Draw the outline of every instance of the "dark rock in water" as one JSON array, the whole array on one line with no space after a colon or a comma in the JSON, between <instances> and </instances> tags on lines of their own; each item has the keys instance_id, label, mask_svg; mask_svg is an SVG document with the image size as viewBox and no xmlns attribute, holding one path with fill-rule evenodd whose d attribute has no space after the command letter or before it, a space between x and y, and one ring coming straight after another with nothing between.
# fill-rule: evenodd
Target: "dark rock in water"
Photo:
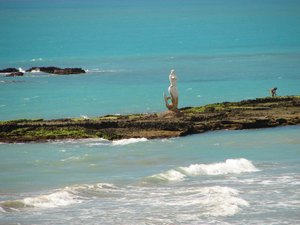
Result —
<instances>
[{"instance_id":1,"label":"dark rock in water","mask_svg":"<svg viewBox=\"0 0 300 225\"><path fill-rule=\"evenodd\" d=\"M81 68L62 68L56 67L50 66L52 67L31 67L30 69L26 70L26 72L30 72L39 70L39 71L47 73L62 75L75 74L86 73L84 72L86 71Z\"/></svg>"},{"instance_id":2,"label":"dark rock in water","mask_svg":"<svg viewBox=\"0 0 300 225\"><path fill-rule=\"evenodd\" d=\"M26 72L30 72L39 70L39 71L47 73L55 73L53 72L57 69L61 69L59 67L55 67L51 66L49 67L31 67L30 69L26 70Z\"/></svg>"},{"instance_id":3,"label":"dark rock in water","mask_svg":"<svg viewBox=\"0 0 300 225\"><path fill-rule=\"evenodd\" d=\"M8 77L21 76L25 75L24 74L23 72L13 72L5 76Z\"/></svg>"},{"instance_id":4,"label":"dark rock in water","mask_svg":"<svg viewBox=\"0 0 300 225\"><path fill-rule=\"evenodd\" d=\"M71 74L76 74L85 73L85 71L81 68L67 68L63 69L55 69L53 73L56 74L64 75Z\"/></svg>"},{"instance_id":5,"label":"dark rock in water","mask_svg":"<svg viewBox=\"0 0 300 225\"><path fill-rule=\"evenodd\" d=\"M0 70L0 73L8 73L19 72L19 70L15 68L5 68L7 69Z\"/></svg>"},{"instance_id":6,"label":"dark rock in water","mask_svg":"<svg viewBox=\"0 0 300 225\"><path fill-rule=\"evenodd\" d=\"M32 67L28 69L27 68L26 72L31 72L36 71L41 69L38 67Z\"/></svg>"}]
</instances>

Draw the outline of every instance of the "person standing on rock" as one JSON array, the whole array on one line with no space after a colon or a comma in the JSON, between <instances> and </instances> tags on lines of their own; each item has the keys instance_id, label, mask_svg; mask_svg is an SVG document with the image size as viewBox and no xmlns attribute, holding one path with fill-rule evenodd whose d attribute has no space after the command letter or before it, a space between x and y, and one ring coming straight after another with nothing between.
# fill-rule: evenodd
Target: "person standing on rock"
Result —
<instances>
[{"instance_id":1,"label":"person standing on rock","mask_svg":"<svg viewBox=\"0 0 300 225\"><path fill-rule=\"evenodd\" d=\"M275 88L270 89L270 92L272 97L276 97L277 93L276 95L277 87L273 87Z\"/></svg>"}]
</instances>

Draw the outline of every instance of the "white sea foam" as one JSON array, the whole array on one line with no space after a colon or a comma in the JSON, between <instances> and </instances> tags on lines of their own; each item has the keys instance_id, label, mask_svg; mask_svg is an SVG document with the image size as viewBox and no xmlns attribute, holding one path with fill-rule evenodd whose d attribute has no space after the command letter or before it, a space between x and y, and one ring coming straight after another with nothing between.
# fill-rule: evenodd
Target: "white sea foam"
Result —
<instances>
[{"instance_id":1,"label":"white sea foam","mask_svg":"<svg viewBox=\"0 0 300 225\"><path fill-rule=\"evenodd\" d=\"M234 215L240 211L242 206L243 207L248 207L249 203L243 199L239 197L239 192L235 189L227 187L216 186L212 187L207 187L202 189L202 193L207 197L202 198L202 203L205 209L204 214L203 212L204 215L215 216L230 216Z\"/></svg>"},{"instance_id":2,"label":"white sea foam","mask_svg":"<svg viewBox=\"0 0 300 225\"><path fill-rule=\"evenodd\" d=\"M62 162L77 162L82 160L86 158L87 155L82 155L84 156L73 156L63 159L59 160Z\"/></svg>"},{"instance_id":3,"label":"white sea foam","mask_svg":"<svg viewBox=\"0 0 300 225\"><path fill-rule=\"evenodd\" d=\"M41 58L35 58L37 59L34 58L30 60L33 62L38 61L43 61L43 59Z\"/></svg>"},{"instance_id":4,"label":"white sea foam","mask_svg":"<svg viewBox=\"0 0 300 225\"><path fill-rule=\"evenodd\" d=\"M82 200L78 198L78 197L67 191L63 190L59 190L50 194L34 196L35 197L28 197L23 199L17 200L11 200L0 202L0 204L1 208L5 211L18 211L24 208L52 208L70 205L71 204L78 203L82 202Z\"/></svg>"},{"instance_id":5,"label":"white sea foam","mask_svg":"<svg viewBox=\"0 0 300 225\"><path fill-rule=\"evenodd\" d=\"M123 70L107 69L103 69L96 68L92 69L87 69L86 72L89 73L113 73L125 71Z\"/></svg>"},{"instance_id":6,"label":"white sea foam","mask_svg":"<svg viewBox=\"0 0 300 225\"><path fill-rule=\"evenodd\" d=\"M85 144L87 143L88 145L93 143L104 142L109 142L108 140L101 138L86 138L84 139L70 139L58 140L50 141L50 143L55 144L79 144L83 143L81 144Z\"/></svg>"},{"instance_id":7,"label":"white sea foam","mask_svg":"<svg viewBox=\"0 0 300 225\"><path fill-rule=\"evenodd\" d=\"M174 170L167 170L169 171L153 175L149 177L151 179L152 178L163 181L180 181L184 180L184 179L186 176L178 171Z\"/></svg>"},{"instance_id":8,"label":"white sea foam","mask_svg":"<svg viewBox=\"0 0 300 225\"><path fill-rule=\"evenodd\" d=\"M123 139L119 140L111 141L101 138L90 138L86 139L73 139L59 140L51 141L51 143L56 144L84 144L90 147L97 146L107 145L116 146L125 145L148 141L148 139L144 138L137 138Z\"/></svg>"},{"instance_id":9,"label":"white sea foam","mask_svg":"<svg viewBox=\"0 0 300 225\"><path fill-rule=\"evenodd\" d=\"M87 193L95 193L103 191L110 191L118 188L112 184L106 183L98 183L92 185L86 184L80 185L68 186L62 189L59 189L49 194L39 195L18 200L9 200L0 202L0 208L4 211L18 211L24 208L40 208L40 209L61 207L82 202L88 198L86 197Z\"/></svg>"},{"instance_id":10,"label":"white sea foam","mask_svg":"<svg viewBox=\"0 0 300 225\"><path fill-rule=\"evenodd\" d=\"M82 195L85 191L90 190L100 191L105 190L109 190L113 189L114 190L118 189L118 187L112 184L108 183L97 183L95 184L86 184L70 186L65 187L64 191L65 190L67 190L67 191L77 195Z\"/></svg>"},{"instance_id":11,"label":"white sea foam","mask_svg":"<svg viewBox=\"0 0 300 225\"><path fill-rule=\"evenodd\" d=\"M39 68L35 68L37 69L31 70L31 73L37 73L41 72Z\"/></svg>"},{"instance_id":12,"label":"white sea foam","mask_svg":"<svg viewBox=\"0 0 300 225\"><path fill-rule=\"evenodd\" d=\"M124 139L113 141L112 140L112 144L113 146L120 145L125 145L141 142L145 142L149 140L145 138L131 138L129 139Z\"/></svg>"},{"instance_id":13,"label":"white sea foam","mask_svg":"<svg viewBox=\"0 0 300 225\"><path fill-rule=\"evenodd\" d=\"M254 172L259 171L252 163L252 162L246 159L240 158L242 159L228 159L224 162L219 163L207 164L193 164L187 167L180 167L179 170L181 171L185 174L190 176L205 175L216 175L235 174L239 174L245 172Z\"/></svg>"},{"instance_id":14,"label":"white sea foam","mask_svg":"<svg viewBox=\"0 0 300 225\"><path fill-rule=\"evenodd\" d=\"M3 210L5 209L0 206L0 212L5 213L7 211Z\"/></svg>"},{"instance_id":15,"label":"white sea foam","mask_svg":"<svg viewBox=\"0 0 300 225\"><path fill-rule=\"evenodd\" d=\"M246 172L254 172L259 171L252 163L252 162L246 159L240 158L242 159L227 159L225 162L209 164L193 164L187 167L179 167L175 169L169 170L168 171L153 175L147 178L149 181L153 181L153 179L159 181L182 181L185 177L189 176L212 175L238 174Z\"/></svg>"},{"instance_id":16,"label":"white sea foam","mask_svg":"<svg viewBox=\"0 0 300 225\"><path fill-rule=\"evenodd\" d=\"M83 202L78 197L68 192L69 191L61 190L63 191L58 191L54 193L47 195L43 195L35 197L28 198L24 198L23 203L24 201L25 206L29 207L44 208L53 208L55 207L66 206L71 204Z\"/></svg>"},{"instance_id":17,"label":"white sea foam","mask_svg":"<svg viewBox=\"0 0 300 225\"><path fill-rule=\"evenodd\" d=\"M86 115L80 115L81 118L85 119L89 119L90 118Z\"/></svg>"},{"instance_id":18,"label":"white sea foam","mask_svg":"<svg viewBox=\"0 0 300 225\"><path fill-rule=\"evenodd\" d=\"M204 187L193 189L188 189L181 191L180 196L185 196L179 201L172 202L173 206L180 204L180 206L190 207L196 209L200 211L202 215L211 216L230 216L234 215L240 211L242 207L248 207L249 203L243 199L239 197L239 192L235 189L227 187L217 186L212 186L210 187Z\"/></svg>"},{"instance_id":19,"label":"white sea foam","mask_svg":"<svg viewBox=\"0 0 300 225\"><path fill-rule=\"evenodd\" d=\"M141 204L154 209L166 209L175 210L178 221L186 221L186 217L197 216L194 218L213 217L225 217L234 215L241 211L244 207L248 207L249 203L241 197L238 190L225 186L200 186L177 186L176 188L156 187L154 189L151 187L142 188L137 190L132 190L128 193L126 193L126 198L119 200L120 205L125 204L138 202Z\"/></svg>"},{"instance_id":20,"label":"white sea foam","mask_svg":"<svg viewBox=\"0 0 300 225\"><path fill-rule=\"evenodd\" d=\"M110 145L110 142L106 140L104 141L93 143L89 143L86 145L90 147L99 146L105 146Z\"/></svg>"},{"instance_id":21,"label":"white sea foam","mask_svg":"<svg viewBox=\"0 0 300 225\"><path fill-rule=\"evenodd\" d=\"M19 72L25 73L27 71L24 70L20 67L18 68Z\"/></svg>"},{"instance_id":22,"label":"white sea foam","mask_svg":"<svg viewBox=\"0 0 300 225\"><path fill-rule=\"evenodd\" d=\"M103 141L93 142L94 143L89 143L86 145L90 147L99 146L106 146L111 144L111 142L107 140L104 139Z\"/></svg>"}]
</instances>

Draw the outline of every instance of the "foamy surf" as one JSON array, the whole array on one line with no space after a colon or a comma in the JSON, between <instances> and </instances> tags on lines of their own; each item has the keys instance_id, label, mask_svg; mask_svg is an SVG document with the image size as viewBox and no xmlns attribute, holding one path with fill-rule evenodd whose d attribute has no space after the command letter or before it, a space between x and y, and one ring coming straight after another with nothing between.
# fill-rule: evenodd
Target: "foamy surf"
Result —
<instances>
[{"instance_id":1,"label":"foamy surf","mask_svg":"<svg viewBox=\"0 0 300 225\"><path fill-rule=\"evenodd\" d=\"M145 138L131 138L129 139L124 139L113 141L112 140L112 144L113 146L120 145L125 145L132 144L140 142L145 142L149 140Z\"/></svg>"},{"instance_id":2,"label":"foamy surf","mask_svg":"<svg viewBox=\"0 0 300 225\"><path fill-rule=\"evenodd\" d=\"M149 177L151 179L165 181L180 181L184 180L184 179L186 176L178 171L174 170L167 170L169 171L153 175Z\"/></svg>"},{"instance_id":3,"label":"foamy surf","mask_svg":"<svg viewBox=\"0 0 300 225\"><path fill-rule=\"evenodd\" d=\"M23 199L17 200L11 200L0 202L0 204L1 208L5 211L19 211L26 208L53 208L58 207L65 206L76 203L79 203L83 200L80 200L78 196L76 196L69 192L65 190L61 190L50 194L36 196L32 197L28 197Z\"/></svg>"},{"instance_id":4,"label":"foamy surf","mask_svg":"<svg viewBox=\"0 0 300 225\"><path fill-rule=\"evenodd\" d=\"M179 220L185 221L185 217L189 211L188 216L195 215L198 219L202 217L223 217L232 216L240 212L244 208L249 206L249 203L241 197L238 190L225 186L176 186L176 188L168 188L164 187L150 187L133 189L126 193L126 197L118 200L119 205L126 205L131 203L136 204L136 202L144 207L154 210L158 208L162 209L169 208L176 212L176 218Z\"/></svg>"},{"instance_id":5,"label":"foamy surf","mask_svg":"<svg viewBox=\"0 0 300 225\"><path fill-rule=\"evenodd\" d=\"M242 207L248 207L249 205L250 204L239 196L239 192L235 189L227 187L215 186L211 187L206 187L201 189L200 193L204 196L202 200L201 201L202 206L203 204L204 215L213 216L232 216L236 214L240 211L241 211Z\"/></svg>"},{"instance_id":6,"label":"foamy surf","mask_svg":"<svg viewBox=\"0 0 300 225\"><path fill-rule=\"evenodd\" d=\"M133 144L141 142L145 142L149 140L146 138L137 138L123 139L119 140L111 141L101 138L90 138L88 139L72 139L60 140L50 141L50 143L57 144L84 144L90 147L97 146L103 146L101 145L110 146L108 145L115 146L119 146Z\"/></svg>"},{"instance_id":7,"label":"foamy surf","mask_svg":"<svg viewBox=\"0 0 300 225\"><path fill-rule=\"evenodd\" d=\"M185 174L190 176L205 175L219 175L234 174L238 174L246 172L254 172L259 171L252 163L252 162L246 159L240 158L242 159L228 159L224 162L211 164L193 164L187 167L179 167L179 170L183 172Z\"/></svg>"},{"instance_id":8,"label":"foamy surf","mask_svg":"<svg viewBox=\"0 0 300 225\"><path fill-rule=\"evenodd\" d=\"M178 204L182 205L187 207L196 208L200 211L202 215L209 216L232 216L238 213L244 207L248 207L250 204L239 196L239 192L235 189L227 187L217 186L212 186L210 187L205 187L189 189L184 190L179 194L185 197L179 201L181 202L173 202L174 206Z\"/></svg>"},{"instance_id":9,"label":"foamy surf","mask_svg":"<svg viewBox=\"0 0 300 225\"><path fill-rule=\"evenodd\" d=\"M18 68L19 72L25 73L26 71L20 67Z\"/></svg>"},{"instance_id":10,"label":"foamy surf","mask_svg":"<svg viewBox=\"0 0 300 225\"><path fill-rule=\"evenodd\" d=\"M209 164L192 164L187 167L179 167L176 169L168 170L168 171L153 175L147 178L146 180L151 181L181 181L190 176L211 175L218 175L235 174L255 172L259 171L252 163L252 162L246 159L243 158L239 159L228 159L224 162Z\"/></svg>"},{"instance_id":11,"label":"foamy surf","mask_svg":"<svg viewBox=\"0 0 300 225\"><path fill-rule=\"evenodd\" d=\"M101 192L105 195L106 192L110 192L118 188L112 184L104 183L98 183L92 185L86 184L80 185L68 186L62 189L57 190L52 193L48 194L39 195L16 200L9 200L0 202L0 210L4 212L11 211L19 211L23 209L30 208L34 208L43 209L61 207L80 203L89 198L87 197L91 195L95 196L99 196Z\"/></svg>"},{"instance_id":12,"label":"foamy surf","mask_svg":"<svg viewBox=\"0 0 300 225\"><path fill-rule=\"evenodd\" d=\"M99 143L108 144L111 142L107 140L102 138L86 138L84 139L71 139L57 140L53 140L49 141L49 143L54 144L87 144L88 146L90 145Z\"/></svg>"}]
</instances>

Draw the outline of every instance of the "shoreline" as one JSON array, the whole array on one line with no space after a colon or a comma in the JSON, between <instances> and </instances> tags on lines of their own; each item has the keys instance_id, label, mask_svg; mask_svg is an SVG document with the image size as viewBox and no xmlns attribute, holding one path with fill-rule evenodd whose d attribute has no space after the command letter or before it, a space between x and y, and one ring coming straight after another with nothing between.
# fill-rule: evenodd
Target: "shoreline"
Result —
<instances>
[{"instance_id":1,"label":"shoreline","mask_svg":"<svg viewBox=\"0 0 300 225\"><path fill-rule=\"evenodd\" d=\"M108 115L100 117L86 119L80 118L46 120L42 119L32 120L20 120L0 121L0 142L8 143L44 142L57 140L74 139L103 138L109 140L116 140L134 138L145 138L149 139L177 137L217 130L237 130L263 128L300 124L300 96L282 96L284 97L264 98L259 98L252 100L244 100L237 102L227 102L211 104L203 106L181 108L177 113L168 110L160 113L146 114L116 115Z\"/></svg>"}]
</instances>

